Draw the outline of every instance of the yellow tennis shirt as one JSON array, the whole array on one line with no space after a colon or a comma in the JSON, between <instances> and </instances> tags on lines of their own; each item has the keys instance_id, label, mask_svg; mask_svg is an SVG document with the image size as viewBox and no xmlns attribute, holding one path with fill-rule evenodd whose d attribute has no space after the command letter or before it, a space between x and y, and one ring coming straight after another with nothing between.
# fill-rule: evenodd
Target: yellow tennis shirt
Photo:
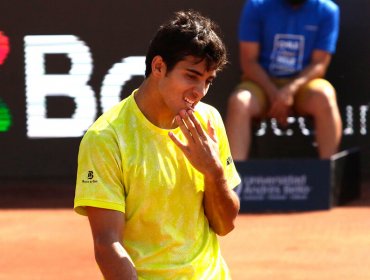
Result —
<instances>
[{"instance_id":1,"label":"yellow tennis shirt","mask_svg":"<svg viewBox=\"0 0 370 280\"><path fill-rule=\"evenodd\" d=\"M210 227L204 212L203 203L204 180L202 174L195 169L168 136L169 130L158 128L146 119L136 104L133 93L99 118L87 131L81 142L79 153L75 201L75 212L86 216L85 206L89 206L117 210L125 213L126 223L122 242L134 263L140 279L205 279L230 279L229 271L221 255L217 236ZM231 157L229 146L221 116L215 108L200 102L196 108L196 116L206 130L208 118L214 126L218 138L220 154L230 188L236 187L241 182ZM185 143L183 132L178 128L171 131Z\"/></svg>"}]
</instances>

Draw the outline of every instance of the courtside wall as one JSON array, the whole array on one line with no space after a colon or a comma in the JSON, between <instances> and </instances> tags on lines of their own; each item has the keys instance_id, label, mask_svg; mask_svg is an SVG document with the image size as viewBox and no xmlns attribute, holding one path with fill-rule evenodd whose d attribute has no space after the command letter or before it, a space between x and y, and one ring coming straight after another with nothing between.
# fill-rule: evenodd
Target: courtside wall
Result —
<instances>
[{"instance_id":1,"label":"courtside wall","mask_svg":"<svg viewBox=\"0 0 370 280\"><path fill-rule=\"evenodd\" d=\"M215 106L225 116L227 99L240 77L237 34L238 17L245 0L223 1L219 0L187 1L102 1L80 0L48 1L34 0L26 1L14 0L1 3L0 33L0 188L2 178L47 178L52 179L71 178L75 176L78 147L83 133L99 115L131 92L143 80L144 58L148 44L158 25L168 18L174 10L193 8L214 19L220 25L229 53L230 64L219 76L204 100ZM341 26L337 52L333 58L327 77L336 86L344 128L344 134L341 150L356 146L361 148L362 172L365 179L370 166L369 146L370 140L369 112L370 90L370 43L370 0L336 0L341 8ZM255 136L253 157L295 156L303 157L316 155L305 151L311 136L305 136L296 119L286 130L274 126L268 121L263 129L257 129L259 136ZM275 155L273 150L285 150L285 155ZM293 151L287 147L303 147Z\"/></svg>"}]
</instances>

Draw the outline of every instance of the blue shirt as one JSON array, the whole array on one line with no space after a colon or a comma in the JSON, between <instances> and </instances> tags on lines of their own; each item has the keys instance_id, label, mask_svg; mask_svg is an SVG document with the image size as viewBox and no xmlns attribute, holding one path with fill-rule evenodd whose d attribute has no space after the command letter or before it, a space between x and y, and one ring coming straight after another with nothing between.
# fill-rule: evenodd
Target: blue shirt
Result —
<instances>
[{"instance_id":1,"label":"blue shirt","mask_svg":"<svg viewBox=\"0 0 370 280\"><path fill-rule=\"evenodd\" d=\"M287 77L295 75L310 63L312 52L317 49L334 54L339 31L339 8L336 4L329 0L308 0L300 7L296 9L292 7L284 0L248 0L243 9L240 20L239 33L239 41L260 42L260 53L259 62L269 75L276 77Z\"/></svg>"}]
</instances>

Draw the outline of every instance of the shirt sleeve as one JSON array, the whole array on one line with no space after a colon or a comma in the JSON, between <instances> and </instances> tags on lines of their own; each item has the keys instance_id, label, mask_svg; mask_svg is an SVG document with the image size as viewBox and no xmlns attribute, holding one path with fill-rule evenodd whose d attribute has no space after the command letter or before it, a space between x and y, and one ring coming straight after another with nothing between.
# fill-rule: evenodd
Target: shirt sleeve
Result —
<instances>
[{"instance_id":1,"label":"shirt sleeve","mask_svg":"<svg viewBox=\"0 0 370 280\"><path fill-rule=\"evenodd\" d=\"M219 146L220 158L224 167L225 175L226 179L228 182L229 187L233 189L239 185L241 181L240 177L237 171L231 155L229 144L224 125L221 116L217 110L214 111L216 127L215 128L217 137L219 142Z\"/></svg>"},{"instance_id":2,"label":"shirt sleeve","mask_svg":"<svg viewBox=\"0 0 370 280\"><path fill-rule=\"evenodd\" d=\"M81 142L78 157L78 165L74 206L75 211L82 215L86 215L85 207L88 206L125 212L125 194L122 182L122 162L119 150L119 146L115 132L106 122L100 121L92 126L86 133Z\"/></svg>"},{"instance_id":3,"label":"shirt sleeve","mask_svg":"<svg viewBox=\"0 0 370 280\"><path fill-rule=\"evenodd\" d=\"M252 0L248 0L250 1L247 1L242 10L242 11L239 23L239 40L242 41L260 42L261 36L261 27L260 23L258 7L256 1Z\"/></svg>"},{"instance_id":4,"label":"shirt sleeve","mask_svg":"<svg viewBox=\"0 0 370 280\"><path fill-rule=\"evenodd\" d=\"M338 6L333 3L332 2L332 6L328 6L323 14L322 18L320 22L319 32L318 39L314 47L314 48L326 51L330 53L334 53L336 49L336 45L339 33L340 11Z\"/></svg>"}]
</instances>

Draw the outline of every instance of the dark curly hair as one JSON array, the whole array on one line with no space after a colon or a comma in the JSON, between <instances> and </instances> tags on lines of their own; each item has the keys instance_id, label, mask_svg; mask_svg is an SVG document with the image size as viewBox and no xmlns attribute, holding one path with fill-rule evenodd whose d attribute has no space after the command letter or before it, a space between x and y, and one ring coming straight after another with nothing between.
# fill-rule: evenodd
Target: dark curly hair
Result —
<instances>
[{"instance_id":1,"label":"dark curly hair","mask_svg":"<svg viewBox=\"0 0 370 280\"><path fill-rule=\"evenodd\" d=\"M193 56L199 58L199 62L206 60L207 71L212 69L221 70L227 62L226 48L218 33L220 33L218 25L210 19L201 15L199 12L192 10L186 11L179 11L175 13L174 17L164 24L160 26L156 34L150 43L146 58L146 65L145 78L151 74L151 64L154 57L158 55L162 57L167 67L169 73L179 61L183 60L185 56Z\"/></svg>"}]
</instances>

